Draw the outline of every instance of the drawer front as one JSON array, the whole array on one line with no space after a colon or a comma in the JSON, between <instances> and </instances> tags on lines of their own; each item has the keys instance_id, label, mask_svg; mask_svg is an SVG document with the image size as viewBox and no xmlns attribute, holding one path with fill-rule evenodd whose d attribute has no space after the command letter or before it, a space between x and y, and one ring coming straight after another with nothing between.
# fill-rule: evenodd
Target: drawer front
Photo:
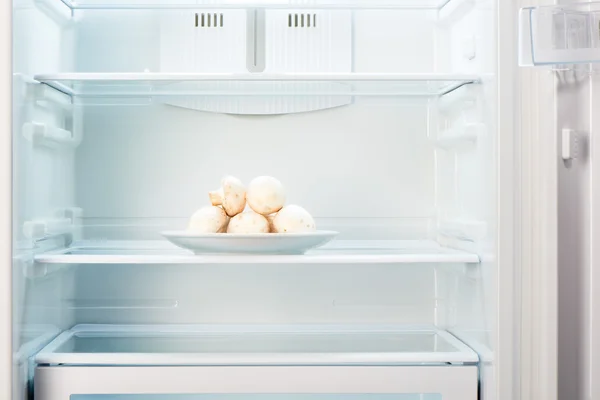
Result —
<instances>
[{"instance_id":1,"label":"drawer front","mask_svg":"<svg viewBox=\"0 0 600 400\"><path fill-rule=\"evenodd\" d=\"M477 400L478 371L476 366L410 366L388 367L156 367L85 367L50 366L37 368L35 375L35 400L259 400L301 400Z\"/></svg>"}]
</instances>

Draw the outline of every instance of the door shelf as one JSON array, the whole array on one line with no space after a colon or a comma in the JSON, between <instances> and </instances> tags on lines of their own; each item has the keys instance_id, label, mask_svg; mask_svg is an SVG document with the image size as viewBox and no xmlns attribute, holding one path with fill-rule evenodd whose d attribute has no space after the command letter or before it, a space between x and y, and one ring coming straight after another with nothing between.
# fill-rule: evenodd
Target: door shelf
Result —
<instances>
[{"instance_id":1,"label":"door shelf","mask_svg":"<svg viewBox=\"0 0 600 400\"><path fill-rule=\"evenodd\" d=\"M36 75L34 79L73 97L90 98L139 98L189 96L267 96L356 96L360 95L387 96L438 96L443 95L465 85L480 82L480 77L475 75L426 73L420 74L387 74L365 73L323 74L231 74L207 73L188 74L156 73L63 73Z\"/></svg>"},{"instance_id":2,"label":"door shelf","mask_svg":"<svg viewBox=\"0 0 600 400\"><path fill-rule=\"evenodd\" d=\"M224 365L228 366L255 365L400 365L478 364L478 357L476 353L448 332L429 327L377 326L362 325L358 326L296 325L292 326L234 325L217 326L205 325L137 325L133 326L109 325L78 325L60 335L36 355L35 363L42 364L91 365L95 366L142 365L164 366L175 365Z\"/></svg>"},{"instance_id":3,"label":"door shelf","mask_svg":"<svg viewBox=\"0 0 600 400\"><path fill-rule=\"evenodd\" d=\"M600 2L522 8L520 16L519 40L520 44L520 65L525 66L562 65L600 62Z\"/></svg>"},{"instance_id":4,"label":"door shelf","mask_svg":"<svg viewBox=\"0 0 600 400\"><path fill-rule=\"evenodd\" d=\"M259 8L266 7L270 8L301 9L317 9L321 8L330 9L428 9L439 10L452 0L249 0L178 0L174 1L164 0L57 0L73 10L82 9L179 9L187 8L192 9L209 8L213 9L236 8Z\"/></svg>"},{"instance_id":5,"label":"door shelf","mask_svg":"<svg viewBox=\"0 0 600 400\"><path fill-rule=\"evenodd\" d=\"M363 264L367 265L380 264L414 264L431 263L472 264L480 262L479 255L442 247L434 241L369 241L337 240L317 250L310 251L304 255L220 255L216 254L194 255L190 252L176 247L165 241L134 241L76 242L70 248L35 255L35 262L39 264L215 264Z\"/></svg>"}]
</instances>

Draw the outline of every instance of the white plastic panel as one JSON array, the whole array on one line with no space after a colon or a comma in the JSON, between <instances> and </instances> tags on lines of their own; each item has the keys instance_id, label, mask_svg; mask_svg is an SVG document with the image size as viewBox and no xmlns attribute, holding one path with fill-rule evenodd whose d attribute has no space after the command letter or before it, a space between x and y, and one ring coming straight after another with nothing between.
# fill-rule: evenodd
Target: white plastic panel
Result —
<instances>
[{"instance_id":1,"label":"white plastic panel","mask_svg":"<svg viewBox=\"0 0 600 400\"><path fill-rule=\"evenodd\" d=\"M53 0L58 1L73 9L112 9L147 8L158 7L171 8L206 7L253 8L257 7L304 8L394 8L417 9L440 9L451 0L334 0L256 0L252 1L240 0L180 0L173 2L166 0L130 0L126 1L116 0Z\"/></svg>"},{"instance_id":2,"label":"white plastic panel","mask_svg":"<svg viewBox=\"0 0 600 400\"><path fill-rule=\"evenodd\" d=\"M37 367L35 387L37 400L64 400L75 394L184 394L275 394L381 394L440 393L443 400L477 400L477 366L456 367L440 366L399 367L257 367L64 367Z\"/></svg>"},{"instance_id":3,"label":"white plastic panel","mask_svg":"<svg viewBox=\"0 0 600 400\"><path fill-rule=\"evenodd\" d=\"M196 73L208 73L216 71L220 73L270 72L279 73L350 73L352 69L352 20L350 11L313 10L309 12L298 10L252 10L247 13L243 10L193 10L161 14L161 71L176 71ZM305 93L310 91L326 93L332 89L332 85L327 83L311 83L273 86L265 83L258 88L240 84L227 85L217 81L206 90L227 91L251 92L257 90L274 94L259 99L244 96L235 98L198 97L183 99L168 99L165 103L191 109L232 114L281 114L312 111L346 105L352 101L351 96L331 97L327 96L291 97L289 92ZM282 92L283 96L276 96L277 92ZM195 88L201 92L203 88Z\"/></svg>"},{"instance_id":4,"label":"white plastic panel","mask_svg":"<svg viewBox=\"0 0 600 400\"><path fill-rule=\"evenodd\" d=\"M97 365L299 365L392 365L464 363L477 363L478 358L475 353L447 332L407 327L313 326L139 326L80 325L64 333L37 354L35 360L38 364Z\"/></svg>"},{"instance_id":5,"label":"white plastic panel","mask_svg":"<svg viewBox=\"0 0 600 400\"><path fill-rule=\"evenodd\" d=\"M185 10L159 14L160 24L160 72L178 71L182 73L205 73L218 71L222 73L246 73L246 11L240 10L204 9L206 10Z\"/></svg>"},{"instance_id":6,"label":"white plastic panel","mask_svg":"<svg viewBox=\"0 0 600 400\"><path fill-rule=\"evenodd\" d=\"M72 395L70 400L202 400L209 397L212 399L217 398L220 400L233 400L238 398L268 400L310 400L314 399L333 400L358 400L362 399L367 400L443 400L441 393L408 393L384 395L365 394L353 395L331 395L319 394L305 395L293 394L271 395L260 394L258 395L249 394L233 395L224 395L216 396L213 394L172 394L145 394L141 395L131 394L118 394Z\"/></svg>"},{"instance_id":7,"label":"white plastic panel","mask_svg":"<svg viewBox=\"0 0 600 400\"><path fill-rule=\"evenodd\" d=\"M213 59L201 61L203 69L215 63L227 63L227 68L239 67L241 60L254 51L268 51L266 41L271 41L279 46L284 43L292 45L277 55L287 59L288 67L296 71L303 71L288 62L298 53L299 67L325 66L327 71L341 64L355 72L383 73L446 72L451 71L443 65L451 52L449 43L445 51L437 51L436 44L440 39L451 35L436 37L435 33L438 26L437 11L418 9L357 9L350 11L343 9L306 8L302 3L297 8L275 9L268 8L259 15L256 33L252 24L255 10L220 8L216 5L207 8L193 7L185 10L161 9L135 9L76 11L72 29L77 39L75 52L69 54L77 59L73 69L36 70L35 73L54 72L171 72L188 72L184 64L190 65L192 57L202 43L210 38L201 54L210 54ZM219 24L223 13L223 27L195 27L195 13L199 14L199 26L202 14L216 13ZM187 53L177 55L175 59L184 59L183 64L161 61L161 43L172 43L172 49L166 53L178 52L178 49L187 49ZM295 14L301 26L301 16L305 14L305 25L308 25L308 15L317 15L317 27L295 28ZM319 60L314 55L304 60L299 56L308 50L303 43L308 40L310 53L323 54L324 49L332 49L333 54ZM280 23L284 24L278 38L262 33L262 28L269 29ZM169 21L180 21L179 26L169 32L169 38L162 38ZM242 51L223 51L224 47L215 44L226 42L233 50L243 46ZM268 71L276 73L289 70L277 70L265 64ZM293 28L289 29L289 14L293 14ZM283 19L272 19L272 15L284 15ZM351 65L347 65L349 51L352 55ZM351 36L343 35L351 25ZM252 38L255 32L259 41L255 43ZM244 69L255 73L263 70ZM292 37L300 39L297 43L292 41ZM242 22L240 15L247 15ZM345 16L352 14L351 20ZM405 40L412 37L418 40ZM223 72L215 69L210 72Z\"/></svg>"},{"instance_id":8,"label":"white plastic panel","mask_svg":"<svg viewBox=\"0 0 600 400\"><path fill-rule=\"evenodd\" d=\"M266 21L265 38L266 68L265 73L323 73L340 74L352 72L352 12L343 10L337 11L329 11L321 10L310 12L311 11L293 10L266 10L265 15Z\"/></svg>"}]
</instances>

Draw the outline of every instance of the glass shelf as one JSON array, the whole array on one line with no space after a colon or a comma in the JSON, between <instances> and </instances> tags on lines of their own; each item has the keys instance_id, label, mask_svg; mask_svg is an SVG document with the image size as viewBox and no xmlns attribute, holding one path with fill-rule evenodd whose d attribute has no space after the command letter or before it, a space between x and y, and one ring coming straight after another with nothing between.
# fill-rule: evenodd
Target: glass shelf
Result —
<instances>
[{"instance_id":1,"label":"glass shelf","mask_svg":"<svg viewBox=\"0 0 600 400\"><path fill-rule=\"evenodd\" d=\"M177 0L173 1L167 0L56 0L63 3L71 9L156 9L163 8L167 9L188 8L198 9L203 8L219 9L228 8L254 8L258 7L279 8L300 9L304 8L313 9L323 8L356 9L440 9L452 0L215 0Z\"/></svg>"},{"instance_id":2,"label":"glass shelf","mask_svg":"<svg viewBox=\"0 0 600 400\"><path fill-rule=\"evenodd\" d=\"M585 63L595 63L600 61L600 2L592 2L590 3L578 3L567 5L559 5L523 8L520 12L519 40L520 44L520 65L524 66L563 65Z\"/></svg>"},{"instance_id":3,"label":"glass shelf","mask_svg":"<svg viewBox=\"0 0 600 400\"><path fill-rule=\"evenodd\" d=\"M215 96L348 96L365 95L388 96L439 96L450 92L464 85L479 82L479 76L456 74L381 74L359 73L335 74L172 74L150 73L67 73L35 75L34 79L71 96L91 98L96 97Z\"/></svg>"},{"instance_id":4,"label":"glass shelf","mask_svg":"<svg viewBox=\"0 0 600 400\"><path fill-rule=\"evenodd\" d=\"M433 241L385 241L369 241L337 240L317 250L311 251L303 255L194 255L190 252L179 248L164 241L133 241L75 242L72 247L58 251L45 253L35 256L36 263L41 264L363 264L367 265L380 264L402 264L445 263L456 264L479 263L480 259L476 254L442 247Z\"/></svg>"},{"instance_id":5,"label":"glass shelf","mask_svg":"<svg viewBox=\"0 0 600 400\"><path fill-rule=\"evenodd\" d=\"M37 364L102 365L114 366L119 365L179 365L344 365L414 365L477 364L478 358L475 352L446 331L429 328L394 326L308 326L302 325L284 326L241 325L213 326L159 325L155 326L79 325L63 333L36 355L35 360Z\"/></svg>"}]
</instances>

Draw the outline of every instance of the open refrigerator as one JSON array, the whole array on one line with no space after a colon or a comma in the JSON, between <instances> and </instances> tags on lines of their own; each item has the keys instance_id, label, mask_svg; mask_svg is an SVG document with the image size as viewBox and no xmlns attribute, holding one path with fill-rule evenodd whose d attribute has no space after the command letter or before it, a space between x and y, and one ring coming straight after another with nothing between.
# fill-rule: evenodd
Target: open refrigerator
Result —
<instances>
[{"instance_id":1,"label":"open refrigerator","mask_svg":"<svg viewBox=\"0 0 600 400\"><path fill-rule=\"evenodd\" d=\"M8 361L2 387L7 398L46 400L263 400L492 400L557 398L558 169L583 162L585 134L559 122L561 88L594 77L594 61L600 60L599 4L555 5L548 1L442 0L15 0L3 6L4 106L2 217L5 266L2 275L3 350ZM184 228L191 214L206 203L208 193L228 173L247 182L259 175L274 175L284 183L289 201L307 207L320 229L340 232L334 241L307 254L251 255L195 254L168 243L160 231Z\"/></svg>"}]
</instances>

